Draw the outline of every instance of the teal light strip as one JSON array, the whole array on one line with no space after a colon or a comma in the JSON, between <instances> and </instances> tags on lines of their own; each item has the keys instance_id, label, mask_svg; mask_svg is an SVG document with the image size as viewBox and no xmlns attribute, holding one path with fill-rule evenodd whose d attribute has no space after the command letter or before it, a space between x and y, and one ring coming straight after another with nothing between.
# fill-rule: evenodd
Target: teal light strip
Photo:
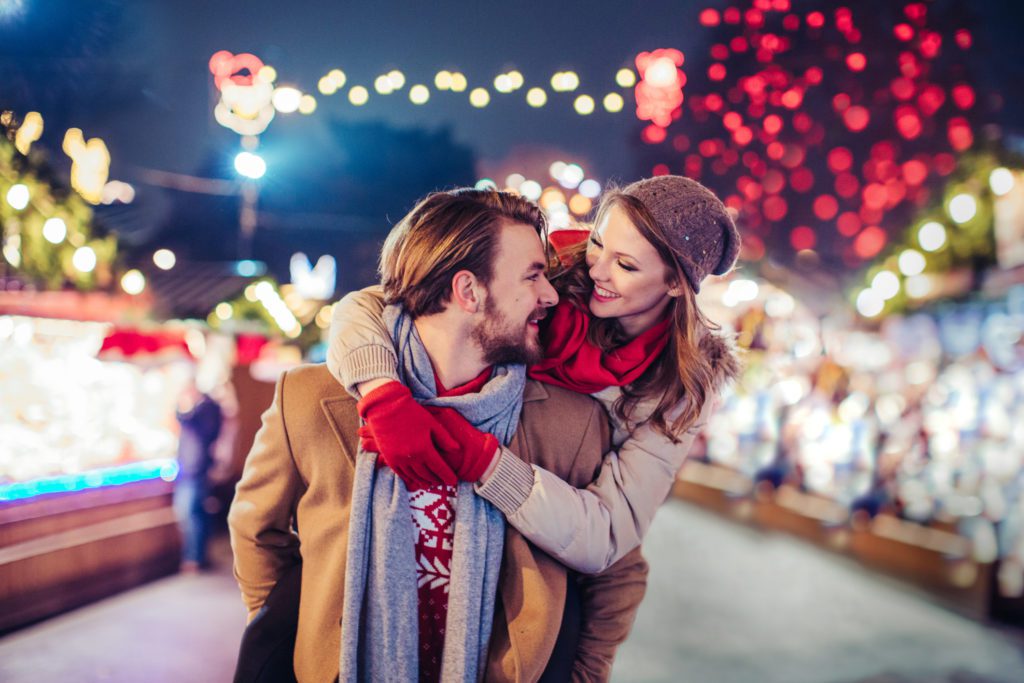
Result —
<instances>
[{"instance_id":1,"label":"teal light strip","mask_svg":"<svg viewBox=\"0 0 1024 683\"><path fill-rule=\"evenodd\" d=\"M95 469L80 473L47 477L31 481L0 484L0 503L31 498L47 494L71 492L125 484L140 481L159 478L172 482L178 474L178 465L174 459L160 459L139 462L108 468Z\"/></svg>"}]
</instances>

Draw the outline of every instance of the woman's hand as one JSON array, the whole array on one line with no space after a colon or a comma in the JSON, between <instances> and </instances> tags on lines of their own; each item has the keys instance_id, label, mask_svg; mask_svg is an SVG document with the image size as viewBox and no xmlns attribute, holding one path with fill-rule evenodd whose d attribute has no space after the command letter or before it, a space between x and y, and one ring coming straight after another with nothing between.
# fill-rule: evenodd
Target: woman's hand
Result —
<instances>
[{"instance_id":1,"label":"woman's hand","mask_svg":"<svg viewBox=\"0 0 1024 683\"><path fill-rule=\"evenodd\" d=\"M448 434L458 442L459 448L455 453L446 454L448 463L452 466L460 481L475 483L481 479L499 453L499 443L492 434L479 431L454 409L445 407L427 406L426 408L444 428Z\"/></svg>"},{"instance_id":2,"label":"woman's hand","mask_svg":"<svg viewBox=\"0 0 1024 683\"><path fill-rule=\"evenodd\" d=\"M382 461L402 479L411 491L441 484L454 486L458 480L456 473L443 456L457 455L461 450L461 442L452 436L446 427L413 398L408 388L397 382L391 381L365 395L357 404L358 413L366 423L359 431L363 450L378 452Z\"/></svg>"}]
</instances>

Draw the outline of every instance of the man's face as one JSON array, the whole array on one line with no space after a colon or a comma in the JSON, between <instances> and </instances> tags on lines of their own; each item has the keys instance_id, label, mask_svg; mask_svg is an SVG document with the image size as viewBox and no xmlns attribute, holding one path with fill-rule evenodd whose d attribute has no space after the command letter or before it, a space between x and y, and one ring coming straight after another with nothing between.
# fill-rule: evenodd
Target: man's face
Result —
<instances>
[{"instance_id":1,"label":"man's face","mask_svg":"<svg viewBox=\"0 0 1024 683\"><path fill-rule=\"evenodd\" d=\"M540 239L533 227L523 223L508 222L503 227L498 242L491 281L488 285L482 319L473 333L473 338L480 346L487 364L534 364L543 358L543 350L540 345L538 321L546 316L546 308L557 304L558 295L545 277L545 255Z\"/></svg>"}]
</instances>

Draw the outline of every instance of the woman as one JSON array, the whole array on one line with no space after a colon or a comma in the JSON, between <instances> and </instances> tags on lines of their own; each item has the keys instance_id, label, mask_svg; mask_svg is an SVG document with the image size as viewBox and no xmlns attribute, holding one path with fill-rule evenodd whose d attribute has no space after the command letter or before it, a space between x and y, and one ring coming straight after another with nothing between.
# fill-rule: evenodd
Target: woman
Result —
<instances>
[{"instance_id":1,"label":"woman","mask_svg":"<svg viewBox=\"0 0 1024 683\"><path fill-rule=\"evenodd\" d=\"M640 544L659 506L665 500L695 436L706 421L716 393L737 373L735 352L700 313L695 297L706 274L724 274L732 268L739 250L739 235L721 200L697 182L678 176L661 176L637 182L603 196L590 237L560 251L561 270L551 277L561 299L542 329L545 359L529 369L533 379L590 394L605 406L611 418L617 450L606 455L599 475L587 489L576 489L545 470L527 464L505 448L498 449L476 484L477 493L495 504L524 536L570 568L586 573L600 573ZM399 389L390 338L380 319L381 295L365 291L350 294L335 306L327 366L345 387L371 404L388 408L362 412L370 434L401 430L409 424L402 413L422 424L424 411ZM381 446L381 456L412 487L453 481L442 452L407 460ZM446 434L465 433L461 418L443 415L436 441L444 443Z\"/></svg>"}]
</instances>

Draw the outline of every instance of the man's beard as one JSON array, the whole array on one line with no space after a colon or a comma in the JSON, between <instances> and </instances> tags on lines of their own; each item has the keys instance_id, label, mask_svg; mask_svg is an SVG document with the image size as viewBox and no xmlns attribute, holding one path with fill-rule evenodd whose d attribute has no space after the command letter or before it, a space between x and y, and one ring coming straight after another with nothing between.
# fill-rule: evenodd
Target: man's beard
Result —
<instances>
[{"instance_id":1,"label":"man's beard","mask_svg":"<svg viewBox=\"0 0 1024 683\"><path fill-rule=\"evenodd\" d=\"M530 344L528 337L528 328L526 323L517 331L505 315L496 310L492 299L488 298L485 303L485 320L473 331L472 336L483 352L485 362L489 365L502 365L513 364L532 365L541 361L544 355L539 343Z\"/></svg>"}]
</instances>

